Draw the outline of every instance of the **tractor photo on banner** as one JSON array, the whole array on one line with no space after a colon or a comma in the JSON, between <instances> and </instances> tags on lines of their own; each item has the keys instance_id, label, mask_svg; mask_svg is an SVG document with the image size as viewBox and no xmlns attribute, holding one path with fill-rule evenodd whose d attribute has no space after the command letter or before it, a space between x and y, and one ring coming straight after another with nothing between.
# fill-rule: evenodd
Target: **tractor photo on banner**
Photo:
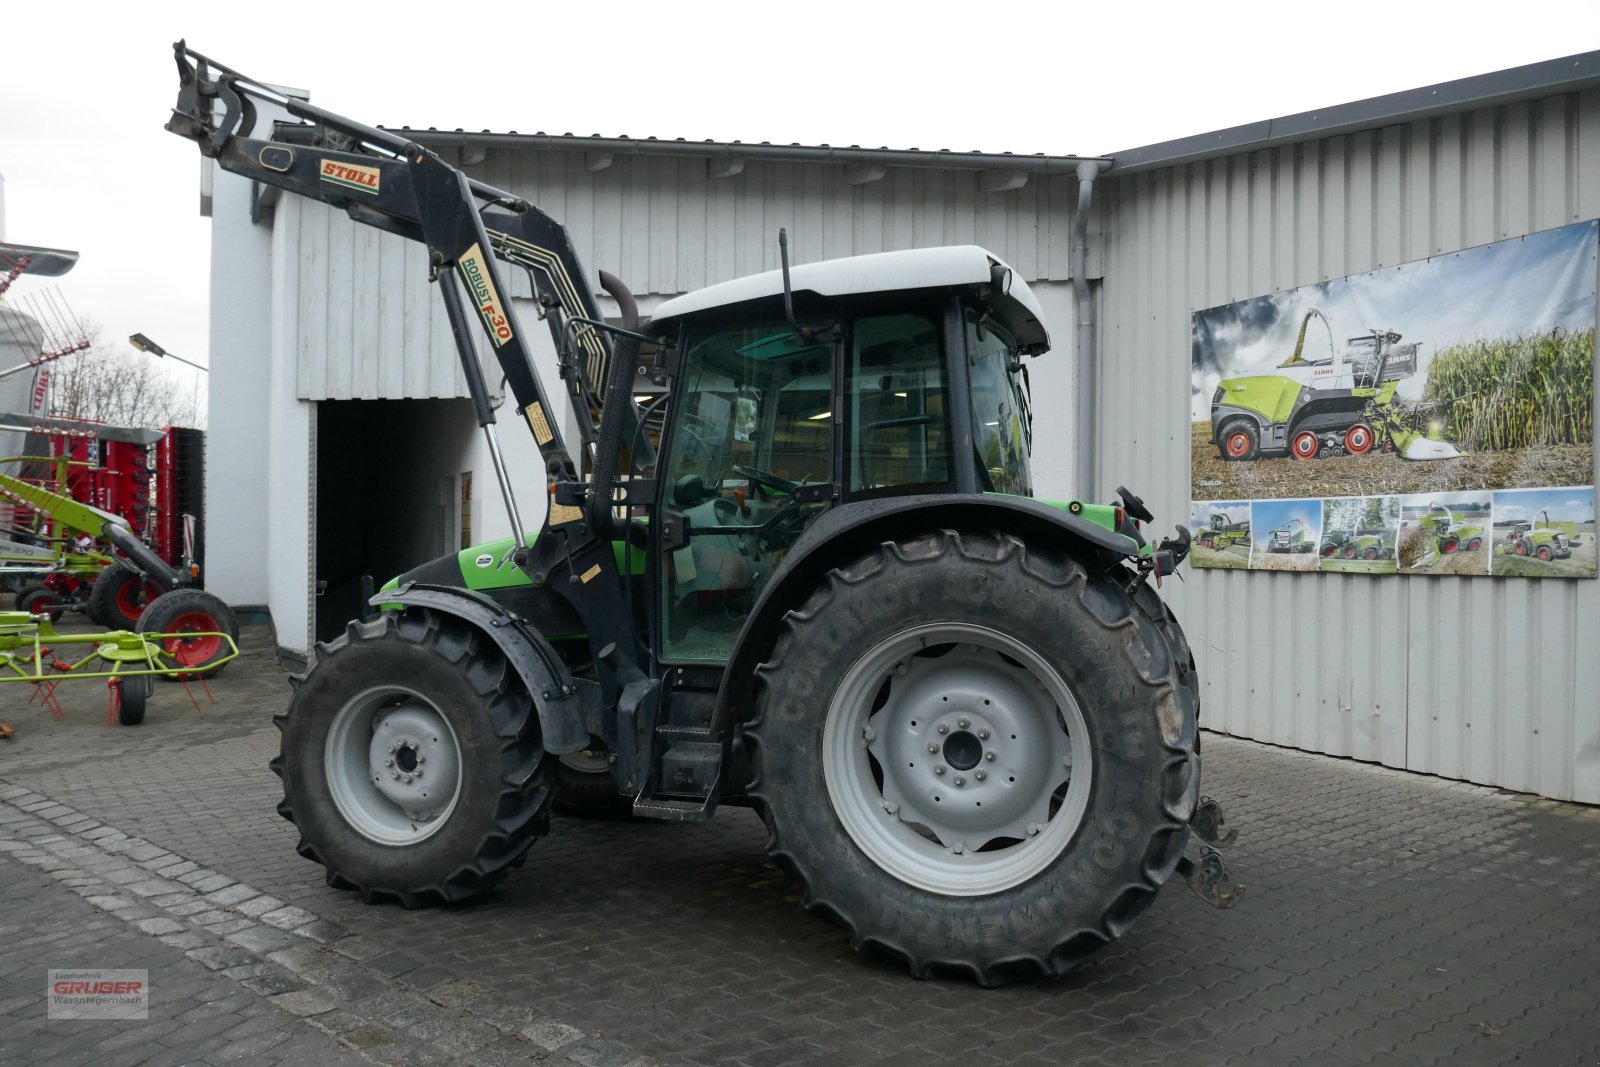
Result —
<instances>
[{"instance_id":1,"label":"tractor photo on banner","mask_svg":"<svg viewBox=\"0 0 1600 1067\"><path fill-rule=\"evenodd\" d=\"M1501 491L1563 487L1561 508L1578 513L1567 500L1593 499L1595 457L1593 435L1598 223L1590 221L1195 312L1192 316L1191 427L1193 527L1226 504L1248 501L1320 501L1328 523L1316 552L1324 570L1372 574L1434 573L1543 577L1593 577L1594 552L1581 553L1583 519L1570 517L1568 543L1546 548L1508 537L1517 523L1537 522L1537 516L1499 516ZM1457 561L1438 536L1463 522L1444 502L1469 498L1494 504L1495 515L1483 514L1474 558ZM1237 559L1197 553L1195 566L1239 567ZM1406 522L1397 526L1396 506L1403 499ZM1489 566L1496 551L1509 557L1503 566ZM1262 569L1259 544L1248 568Z\"/></svg>"}]
</instances>

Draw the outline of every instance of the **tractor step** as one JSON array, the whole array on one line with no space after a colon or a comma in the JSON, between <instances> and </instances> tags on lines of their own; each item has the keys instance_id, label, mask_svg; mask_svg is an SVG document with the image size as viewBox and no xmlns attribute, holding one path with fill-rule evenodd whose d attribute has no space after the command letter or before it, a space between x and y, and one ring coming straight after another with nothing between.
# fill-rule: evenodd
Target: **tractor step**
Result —
<instances>
[{"instance_id":1,"label":"tractor step","mask_svg":"<svg viewBox=\"0 0 1600 1067\"><path fill-rule=\"evenodd\" d=\"M716 806L710 797L699 800L682 800L657 797L641 797L634 800L632 811L635 816L670 821L697 823L708 821Z\"/></svg>"}]
</instances>

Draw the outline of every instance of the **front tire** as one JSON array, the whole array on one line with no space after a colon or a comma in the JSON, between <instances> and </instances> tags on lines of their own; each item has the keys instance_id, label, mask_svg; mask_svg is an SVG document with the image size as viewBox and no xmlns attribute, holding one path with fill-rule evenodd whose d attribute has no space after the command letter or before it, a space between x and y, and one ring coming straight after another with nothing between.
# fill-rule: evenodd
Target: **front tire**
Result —
<instances>
[{"instance_id":1,"label":"front tire","mask_svg":"<svg viewBox=\"0 0 1600 1067\"><path fill-rule=\"evenodd\" d=\"M755 772L750 797L770 830L769 854L804 886L804 905L848 928L853 946L881 948L921 978L935 971L963 972L985 985L1064 972L1122 933L1147 908L1182 856L1198 785L1196 694L1162 626L1107 578L1093 577L1066 554L1030 550L1010 535L942 532L883 546L830 575L799 611L789 614L769 661L759 669L755 716L746 730Z\"/></svg>"},{"instance_id":2,"label":"front tire","mask_svg":"<svg viewBox=\"0 0 1600 1067\"><path fill-rule=\"evenodd\" d=\"M460 619L415 609L369 622L352 622L342 637L317 647L314 663L297 687L287 713L275 720L282 733L280 755L271 765L283 780L284 798L277 810L300 829L299 854L323 865L329 886L357 891L369 903L396 901L409 909L481 895L521 864L534 841L548 830L553 760L543 749L530 694L494 643Z\"/></svg>"}]
</instances>

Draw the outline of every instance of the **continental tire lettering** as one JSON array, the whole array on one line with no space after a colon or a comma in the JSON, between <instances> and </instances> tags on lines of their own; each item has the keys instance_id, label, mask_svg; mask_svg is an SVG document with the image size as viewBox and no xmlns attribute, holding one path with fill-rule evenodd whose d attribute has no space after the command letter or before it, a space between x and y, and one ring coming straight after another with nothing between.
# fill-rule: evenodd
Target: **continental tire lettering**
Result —
<instances>
[{"instance_id":1,"label":"continental tire lettering","mask_svg":"<svg viewBox=\"0 0 1600 1067\"><path fill-rule=\"evenodd\" d=\"M457 267L490 334L495 346L500 347L510 340L513 335L508 316L495 288L480 246L476 242L458 258Z\"/></svg>"}]
</instances>

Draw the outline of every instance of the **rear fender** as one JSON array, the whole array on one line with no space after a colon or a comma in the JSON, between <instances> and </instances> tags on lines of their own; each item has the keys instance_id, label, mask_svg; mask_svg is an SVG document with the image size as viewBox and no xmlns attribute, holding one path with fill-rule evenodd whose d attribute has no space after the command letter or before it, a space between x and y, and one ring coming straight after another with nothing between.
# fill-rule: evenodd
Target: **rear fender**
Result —
<instances>
[{"instance_id":1,"label":"rear fender","mask_svg":"<svg viewBox=\"0 0 1600 1067\"><path fill-rule=\"evenodd\" d=\"M579 688L550 643L537 629L486 595L469 590L407 583L397 588L379 593L371 602L376 606L399 605L406 609L424 609L455 617L475 627L496 644L527 688L533 700L540 727L542 746L556 755L586 748L590 736Z\"/></svg>"},{"instance_id":2,"label":"rear fender","mask_svg":"<svg viewBox=\"0 0 1600 1067\"><path fill-rule=\"evenodd\" d=\"M802 603L818 587L830 570L847 564L883 542L909 539L932 529L985 529L1013 533L1028 543L1060 546L1093 570L1105 571L1140 553L1137 543L1085 518L1032 499L991 494L959 495L942 494L893 497L842 504L820 515L791 548L766 585L739 634L718 694L715 722L720 731L751 716L754 670L770 653L784 616Z\"/></svg>"}]
</instances>

